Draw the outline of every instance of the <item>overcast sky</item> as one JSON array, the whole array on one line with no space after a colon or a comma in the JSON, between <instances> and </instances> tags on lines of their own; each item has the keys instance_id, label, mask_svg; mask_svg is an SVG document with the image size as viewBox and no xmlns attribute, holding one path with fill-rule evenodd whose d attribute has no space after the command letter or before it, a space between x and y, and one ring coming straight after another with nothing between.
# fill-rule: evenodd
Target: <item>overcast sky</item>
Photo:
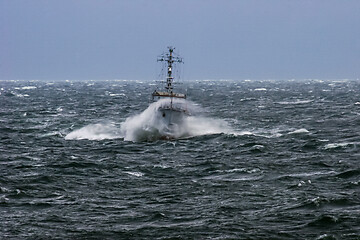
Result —
<instances>
[{"instance_id":1,"label":"overcast sky","mask_svg":"<svg viewBox=\"0 0 360 240\"><path fill-rule=\"evenodd\" d=\"M313 78L328 79L349 78L353 79L360 78L360 0L354 0L115 0L0 0L0 79L41 79L46 80L69 79L73 80L92 79L155 79L157 75L156 58L170 45L175 46L185 62L184 69L186 79L294 79Z\"/></svg>"}]
</instances>

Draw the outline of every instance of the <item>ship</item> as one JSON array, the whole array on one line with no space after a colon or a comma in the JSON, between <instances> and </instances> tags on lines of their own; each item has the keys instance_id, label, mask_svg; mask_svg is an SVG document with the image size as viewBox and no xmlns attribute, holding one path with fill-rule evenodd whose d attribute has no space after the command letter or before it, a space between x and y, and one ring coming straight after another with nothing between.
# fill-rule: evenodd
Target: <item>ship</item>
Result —
<instances>
[{"instance_id":1,"label":"ship","mask_svg":"<svg viewBox=\"0 0 360 240\"><path fill-rule=\"evenodd\" d=\"M174 52L175 48L170 46L167 52L159 56L157 59L158 62L165 62L167 71L166 74L165 81L161 81L166 84L161 91L157 89L152 93L152 100L158 102L156 112L157 110L157 121L160 121L161 129L160 133L162 139L172 139L180 137L184 135L184 126L185 118L191 114L188 110L186 100L186 94L177 92L174 91L174 76L173 71L176 64L184 63L182 58Z\"/></svg>"}]
</instances>

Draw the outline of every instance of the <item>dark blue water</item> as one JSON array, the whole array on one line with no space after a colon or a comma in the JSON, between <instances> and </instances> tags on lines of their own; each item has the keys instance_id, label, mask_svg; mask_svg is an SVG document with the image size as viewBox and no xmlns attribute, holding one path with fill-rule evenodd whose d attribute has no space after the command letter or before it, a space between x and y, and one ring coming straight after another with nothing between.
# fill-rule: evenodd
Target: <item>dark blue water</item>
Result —
<instances>
[{"instance_id":1,"label":"dark blue water","mask_svg":"<svg viewBox=\"0 0 360 240\"><path fill-rule=\"evenodd\" d=\"M349 80L336 81L305 80L301 81L190 81L185 83L191 106L198 114L191 117L188 125L190 136L170 141L159 140L144 128L151 114L140 114L149 107L149 98L154 86L154 82L138 81L0 81L0 239L360 239L360 82Z\"/></svg>"}]
</instances>

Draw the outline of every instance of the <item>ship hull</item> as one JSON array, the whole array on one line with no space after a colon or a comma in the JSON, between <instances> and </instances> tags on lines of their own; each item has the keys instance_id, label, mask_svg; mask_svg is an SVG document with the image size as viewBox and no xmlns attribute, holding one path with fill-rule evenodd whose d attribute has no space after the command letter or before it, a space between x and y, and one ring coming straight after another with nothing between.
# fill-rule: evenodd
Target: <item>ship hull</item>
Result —
<instances>
[{"instance_id":1,"label":"ship hull","mask_svg":"<svg viewBox=\"0 0 360 240\"><path fill-rule=\"evenodd\" d=\"M186 111L181 109L167 108L159 108L158 110L158 114L159 118L162 123L163 128L161 132L161 138L164 139L173 139L181 137L184 133L184 129L185 119L187 115Z\"/></svg>"}]
</instances>

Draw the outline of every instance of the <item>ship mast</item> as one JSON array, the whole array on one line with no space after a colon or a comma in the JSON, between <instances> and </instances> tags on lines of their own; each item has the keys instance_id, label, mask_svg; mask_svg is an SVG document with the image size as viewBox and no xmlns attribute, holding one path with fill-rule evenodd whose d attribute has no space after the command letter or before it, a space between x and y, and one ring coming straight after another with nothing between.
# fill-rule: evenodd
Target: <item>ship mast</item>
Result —
<instances>
[{"instance_id":1,"label":"ship mast","mask_svg":"<svg viewBox=\"0 0 360 240\"><path fill-rule=\"evenodd\" d=\"M175 98L179 98L186 99L186 95L181 93L177 93L173 92L173 79L174 81L173 72L173 67L175 63L183 63L183 59L175 54L174 51L175 47L168 46L169 52L163 54L158 57L157 61L164 62L168 63L167 64L167 70L166 81L165 90L167 91L160 91L156 90L152 93L152 97L153 99L156 97L160 98L165 97L170 97L171 99L171 106L172 104L172 99Z\"/></svg>"},{"instance_id":2,"label":"ship mast","mask_svg":"<svg viewBox=\"0 0 360 240\"><path fill-rule=\"evenodd\" d=\"M170 46L168 48L170 53L161 55L158 59L158 61L163 61L167 62L168 68L167 66L167 70L166 87L165 87L169 95L173 95L173 85L172 87L173 80L172 73L173 63L176 62L181 63L183 62L182 58L173 55L173 53L175 48Z\"/></svg>"}]
</instances>

